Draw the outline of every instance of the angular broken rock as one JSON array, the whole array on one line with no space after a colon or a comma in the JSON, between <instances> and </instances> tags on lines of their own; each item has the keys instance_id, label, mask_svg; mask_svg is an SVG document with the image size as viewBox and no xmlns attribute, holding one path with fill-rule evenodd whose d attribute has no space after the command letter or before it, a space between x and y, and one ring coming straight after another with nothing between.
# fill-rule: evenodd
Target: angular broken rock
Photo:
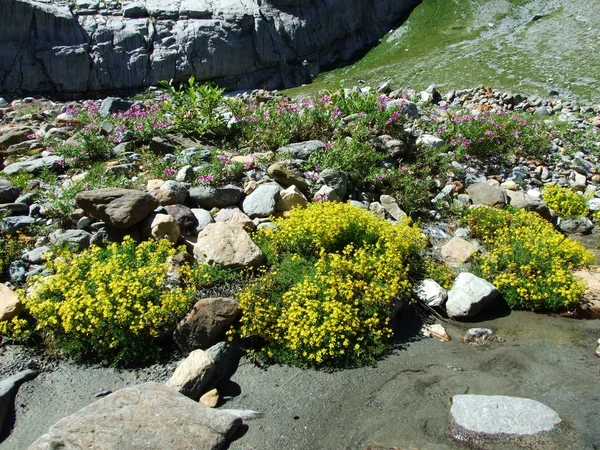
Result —
<instances>
[{"instance_id":1,"label":"angular broken rock","mask_svg":"<svg viewBox=\"0 0 600 450\"><path fill-rule=\"evenodd\" d=\"M114 188L105 188L95 190L85 191L78 193L75 198L76 204L87 214L105 222L109 225L116 228L128 228L142 221L155 209L159 206L159 202L151 195L145 192L135 190Z\"/></svg>"},{"instance_id":2,"label":"angular broken rock","mask_svg":"<svg viewBox=\"0 0 600 450\"><path fill-rule=\"evenodd\" d=\"M21 311L23 306L21 301L19 298L9 287L2 283L0 283L0 321L6 321L10 320L14 317L19 315Z\"/></svg>"},{"instance_id":3,"label":"angular broken rock","mask_svg":"<svg viewBox=\"0 0 600 450\"><path fill-rule=\"evenodd\" d=\"M182 351L187 352L200 348L206 349L215 343L219 336L225 332L237 317L239 313L238 302L232 298L205 298L199 300L188 314L178 325L174 333L174 340Z\"/></svg>"},{"instance_id":4,"label":"angular broken rock","mask_svg":"<svg viewBox=\"0 0 600 450\"><path fill-rule=\"evenodd\" d=\"M236 415L205 407L162 384L151 382L122 389L57 422L50 430L30 446L28 450L66 449L109 450L119 449L138 450L164 450L168 449L189 450L201 449L216 450L223 448L234 435L242 424L242 419Z\"/></svg>"},{"instance_id":5,"label":"angular broken rock","mask_svg":"<svg viewBox=\"0 0 600 450\"><path fill-rule=\"evenodd\" d=\"M477 438L489 436L491 437L499 435L530 436L545 432L551 431L562 421L556 412L542 403L529 399L505 396L467 395L455 395L452 399L452 404L450 412L452 420L452 433L455 438L463 441L472 435Z\"/></svg>"},{"instance_id":6,"label":"angular broken rock","mask_svg":"<svg viewBox=\"0 0 600 450\"><path fill-rule=\"evenodd\" d=\"M252 240L246 231L238 225L228 222L217 222L206 226L198 235L198 239L194 247L194 256L203 263L211 265L217 265L227 268L240 268L259 265L264 261L264 256L261 250Z\"/></svg>"},{"instance_id":7,"label":"angular broken rock","mask_svg":"<svg viewBox=\"0 0 600 450\"><path fill-rule=\"evenodd\" d=\"M174 373L166 383L167 386L192 399L197 400L204 389L208 386L212 379L214 372L214 362L208 353L203 350L198 349L191 352L189 356L179 364Z\"/></svg>"},{"instance_id":8,"label":"angular broken rock","mask_svg":"<svg viewBox=\"0 0 600 450\"><path fill-rule=\"evenodd\" d=\"M491 283L468 272L465 272L458 275L452 288L448 293L448 299L446 303L446 311L449 317L455 318L470 317L475 315L495 301L500 295L499 291Z\"/></svg>"}]
</instances>

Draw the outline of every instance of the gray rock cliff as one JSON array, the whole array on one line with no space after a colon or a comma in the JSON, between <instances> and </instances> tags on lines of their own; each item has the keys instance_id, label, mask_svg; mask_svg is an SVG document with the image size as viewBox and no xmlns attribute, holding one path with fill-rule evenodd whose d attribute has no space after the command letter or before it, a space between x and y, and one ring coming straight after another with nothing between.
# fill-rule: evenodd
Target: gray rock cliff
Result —
<instances>
[{"instance_id":1,"label":"gray rock cliff","mask_svg":"<svg viewBox=\"0 0 600 450\"><path fill-rule=\"evenodd\" d=\"M349 59L359 51L373 44L410 12L419 0L144 0L131 2L88 0L0 0L0 93L71 95L133 90L157 84L161 80L183 81L192 76L201 81L214 81L230 89L262 87L270 89L296 85L312 78L324 67Z\"/></svg>"}]
</instances>

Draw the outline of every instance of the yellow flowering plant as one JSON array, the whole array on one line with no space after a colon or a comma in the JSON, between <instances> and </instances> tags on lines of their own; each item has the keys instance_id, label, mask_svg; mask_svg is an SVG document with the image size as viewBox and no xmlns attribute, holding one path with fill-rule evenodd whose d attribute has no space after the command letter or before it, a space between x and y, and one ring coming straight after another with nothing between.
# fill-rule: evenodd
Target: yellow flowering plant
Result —
<instances>
[{"instance_id":1,"label":"yellow flowering plant","mask_svg":"<svg viewBox=\"0 0 600 450\"><path fill-rule=\"evenodd\" d=\"M470 210L467 217L467 222L475 234L488 246L489 252L475 258L473 269L497 287L511 308L516 309L559 311L576 307L586 289L585 282L572 274L579 266L593 263L594 255L580 244L567 238L555 230L552 225L536 213L512 209L500 210L482 207ZM502 225L494 229L493 224Z\"/></svg>"},{"instance_id":2,"label":"yellow flowering plant","mask_svg":"<svg viewBox=\"0 0 600 450\"><path fill-rule=\"evenodd\" d=\"M53 275L33 282L23 300L28 313L34 318L37 330L51 339L56 347L78 358L90 357L121 364L151 360L157 356L156 338L174 326L177 320L185 314L196 292L196 285L191 279L201 280L203 275L192 276L192 267L185 265L178 269L178 275L173 278L169 260L178 252L167 240L149 241L137 245L130 237L126 237L121 244L113 243L105 248L93 247L79 254L63 251L53 255L54 260L45 266Z\"/></svg>"},{"instance_id":3,"label":"yellow flowering plant","mask_svg":"<svg viewBox=\"0 0 600 450\"><path fill-rule=\"evenodd\" d=\"M568 188L555 185L549 185L543 188L542 198L551 209L555 210L559 216L570 218L574 218L588 215L588 207L585 198Z\"/></svg>"},{"instance_id":4,"label":"yellow flowering plant","mask_svg":"<svg viewBox=\"0 0 600 450\"><path fill-rule=\"evenodd\" d=\"M314 203L303 209L295 209L288 219L276 219L276 229L263 232L257 239L264 246L268 243L272 268L239 293L238 298L243 315L237 334L243 338L260 338L263 343L261 355L274 361L298 365L340 367L355 366L370 360L384 351L392 334L390 323L392 315L399 305L410 298L409 261L425 245L421 232L407 220L397 225L379 219L370 213L346 204L326 202Z\"/></svg>"}]
</instances>

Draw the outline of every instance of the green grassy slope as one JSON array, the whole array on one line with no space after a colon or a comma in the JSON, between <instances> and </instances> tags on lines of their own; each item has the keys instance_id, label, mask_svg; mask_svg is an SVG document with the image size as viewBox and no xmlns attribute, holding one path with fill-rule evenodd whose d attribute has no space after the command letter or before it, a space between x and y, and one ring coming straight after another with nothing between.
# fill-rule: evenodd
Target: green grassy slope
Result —
<instances>
[{"instance_id":1,"label":"green grassy slope","mask_svg":"<svg viewBox=\"0 0 600 450\"><path fill-rule=\"evenodd\" d=\"M381 43L355 64L320 75L313 84L292 90L291 94L337 87L342 80L352 86L362 79L370 86L390 78L394 87L424 88L433 82L442 88L465 88L483 84L527 94L548 95L549 90L558 90L562 96L588 101L598 100L600 92L600 6L597 0L423 0L403 25L383 38ZM536 15L542 16L537 20L531 20Z\"/></svg>"}]
</instances>

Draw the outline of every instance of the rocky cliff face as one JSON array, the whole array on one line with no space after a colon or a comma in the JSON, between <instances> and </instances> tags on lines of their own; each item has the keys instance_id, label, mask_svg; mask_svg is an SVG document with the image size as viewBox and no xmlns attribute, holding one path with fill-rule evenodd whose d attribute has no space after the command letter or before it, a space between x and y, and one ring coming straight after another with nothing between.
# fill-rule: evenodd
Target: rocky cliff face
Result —
<instances>
[{"instance_id":1,"label":"rocky cliff face","mask_svg":"<svg viewBox=\"0 0 600 450\"><path fill-rule=\"evenodd\" d=\"M258 87L273 88L296 85L315 76L322 67L350 58L358 51L375 42L415 6L420 0L142 0L135 2L88 0L0 0L0 93L36 93L60 95L88 94L135 89L153 85L162 80L184 80L193 75L197 80L213 80L231 89Z\"/></svg>"}]
</instances>

